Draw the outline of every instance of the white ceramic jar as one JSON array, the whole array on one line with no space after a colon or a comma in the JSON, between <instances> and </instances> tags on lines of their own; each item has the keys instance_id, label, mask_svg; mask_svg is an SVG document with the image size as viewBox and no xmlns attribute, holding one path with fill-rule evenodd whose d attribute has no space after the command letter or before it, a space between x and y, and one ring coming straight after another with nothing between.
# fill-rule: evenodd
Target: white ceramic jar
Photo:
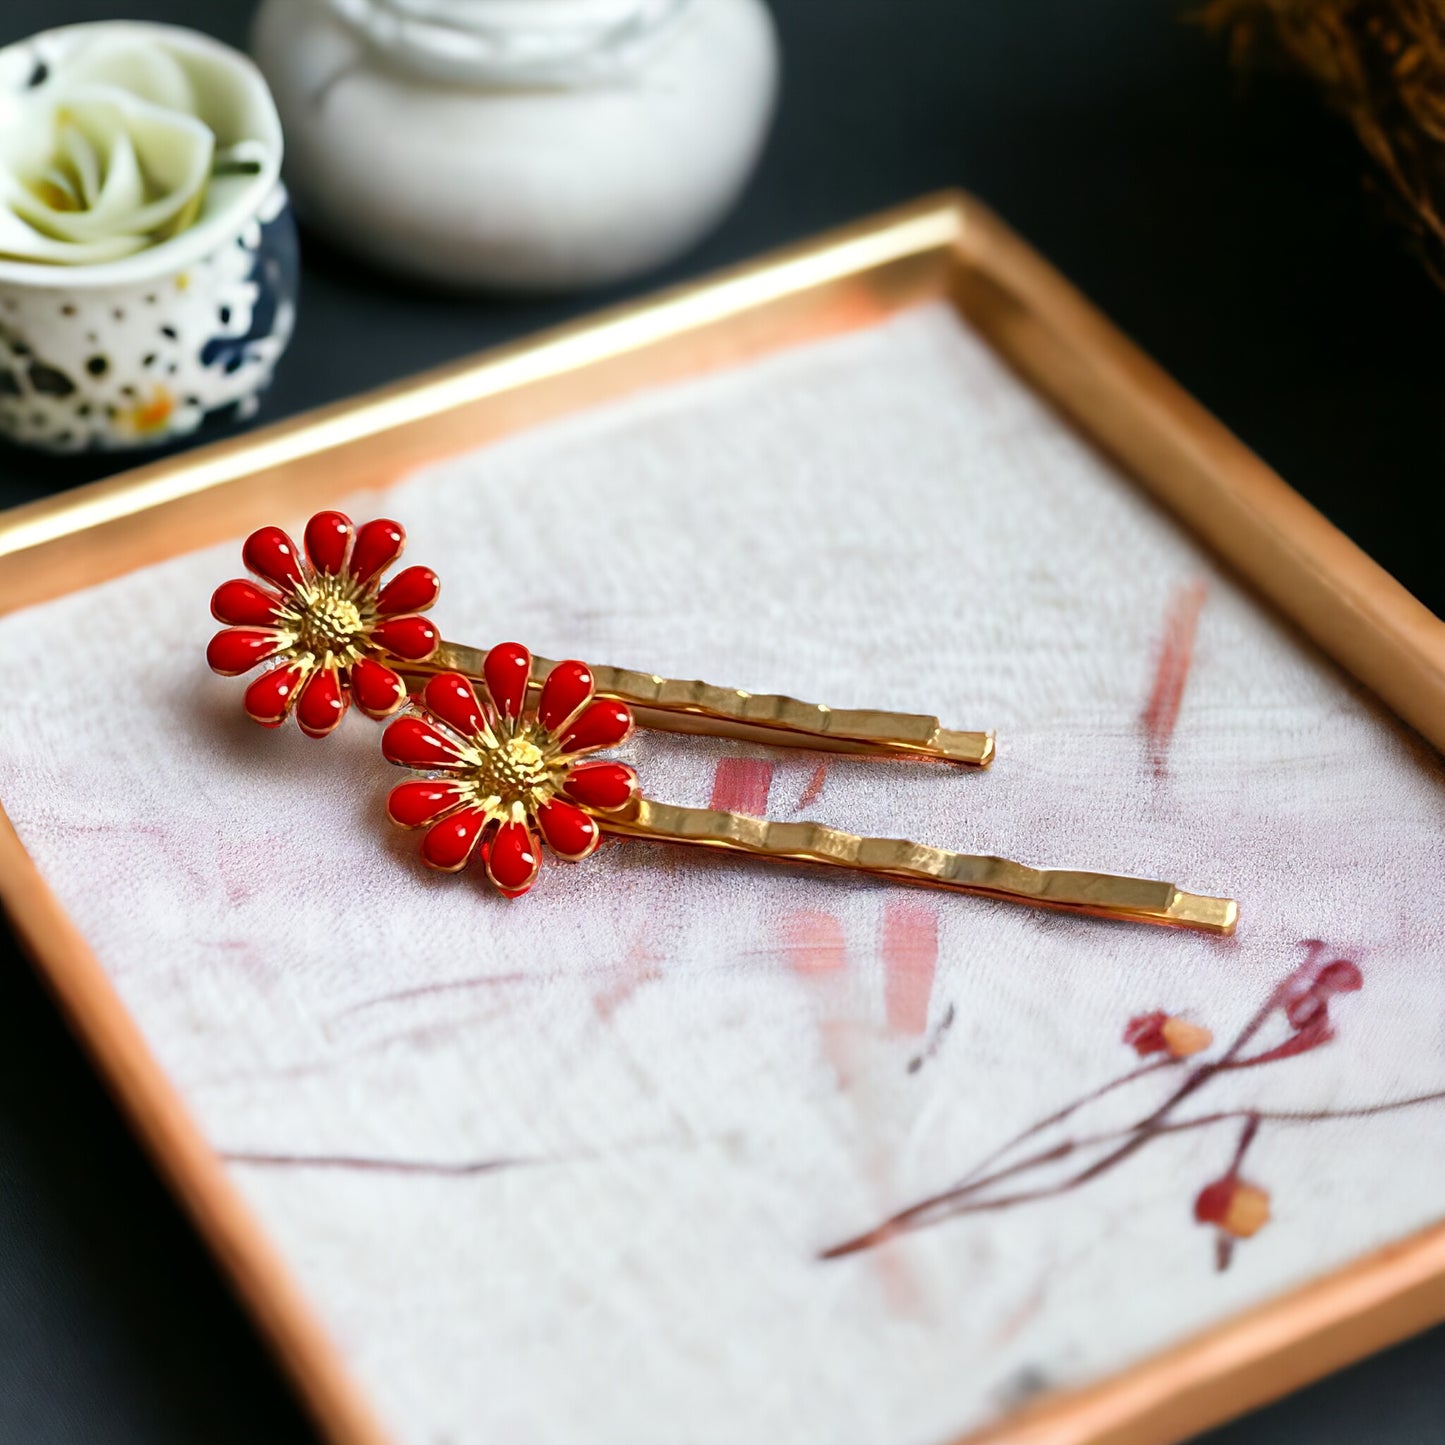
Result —
<instances>
[{"instance_id":1,"label":"white ceramic jar","mask_svg":"<svg viewBox=\"0 0 1445 1445\"><path fill-rule=\"evenodd\" d=\"M273 90L287 135L287 179L303 217L344 247L397 271L455 286L528 290L581 288L654 268L698 240L730 207L755 164L771 119L778 75L777 37L763 0L265 0L254 24L253 51Z\"/></svg>"},{"instance_id":2,"label":"white ceramic jar","mask_svg":"<svg viewBox=\"0 0 1445 1445\"><path fill-rule=\"evenodd\" d=\"M280 179L281 128L263 79L247 57L209 38L174 26L104 21L56 29L0 50L0 382L0 432L25 445L57 451L153 446L190 433L204 424L250 415L291 334L298 272L294 227ZM157 181L164 170L192 192L179 204ZM168 126L182 141L165 150ZM74 122L82 134L63 134Z\"/></svg>"}]
</instances>

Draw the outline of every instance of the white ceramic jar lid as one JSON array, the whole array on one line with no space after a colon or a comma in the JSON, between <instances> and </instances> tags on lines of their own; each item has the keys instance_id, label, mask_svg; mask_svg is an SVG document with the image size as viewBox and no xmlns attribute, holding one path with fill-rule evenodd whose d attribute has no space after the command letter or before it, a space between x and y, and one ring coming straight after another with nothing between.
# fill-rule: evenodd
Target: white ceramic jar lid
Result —
<instances>
[{"instance_id":1,"label":"white ceramic jar lid","mask_svg":"<svg viewBox=\"0 0 1445 1445\"><path fill-rule=\"evenodd\" d=\"M333 13L395 63L430 77L501 86L544 85L569 88L596 84L628 75L645 61L695 0L326 0Z\"/></svg>"}]
</instances>

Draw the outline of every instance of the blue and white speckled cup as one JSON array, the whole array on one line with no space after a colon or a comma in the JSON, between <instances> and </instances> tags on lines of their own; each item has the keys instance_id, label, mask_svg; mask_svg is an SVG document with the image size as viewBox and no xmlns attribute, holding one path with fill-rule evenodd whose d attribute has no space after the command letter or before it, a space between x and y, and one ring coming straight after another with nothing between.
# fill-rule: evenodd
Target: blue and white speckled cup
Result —
<instances>
[{"instance_id":1,"label":"blue and white speckled cup","mask_svg":"<svg viewBox=\"0 0 1445 1445\"><path fill-rule=\"evenodd\" d=\"M292 332L299 269L295 228L280 175L280 124L262 76L245 56L207 37L176 27L120 22L64 27L0 50L0 88L20 89L42 83L70 48L102 30L162 44L173 53L191 56L236 91L235 99L267 141L266 157L236 203L160 243L119 260L87 265L48 265L0 258L0 433L21 444L55 452L160 445L215 421L241 419L253 413Z\"/></svg>"}]
</instances>

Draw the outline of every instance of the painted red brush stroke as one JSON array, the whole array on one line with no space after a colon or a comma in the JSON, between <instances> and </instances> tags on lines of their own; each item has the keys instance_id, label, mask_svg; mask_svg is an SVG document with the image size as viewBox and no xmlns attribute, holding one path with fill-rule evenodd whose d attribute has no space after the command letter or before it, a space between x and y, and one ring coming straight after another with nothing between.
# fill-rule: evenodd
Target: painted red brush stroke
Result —
<instances>
[{"instance_id":1,"label":"painted red brush stroke","mask_svg":"<svg viewBox=\"0 0 1445 1445\"><path fill-rule=\"evenodd\" d=\"M593 995L594 1010L600 1019L608 1022L620 1007L641 987L662 977L660 965L663 960L649 945L646 930L640 932L631 945L618 971L608 984Z\"/></svg>"},{"instance_id":2,"label":"painted red brush stroke","mask_svg":"<svg viewBox=\"0 0 1445 1445\"><path fill-rule=\"evenodd\" d=\"M781 935L786 956L793 970L800 975L825 975L846 966L846 946L842 927L837 917L822 911L802 910L791 914L783 920Z\"/></svg>"},{"instance_id":3,"label":"painted red brush stroke","mask_svg":"<svg viewBox=\"0 0 1445 1445\"><path fill-rule=\"evenodd\" d=\"M936 913L929 905L902 899L891 901L884 910L881 951L885 969L885 1002L888 1027L894 1034L923 1035L926 1031L938 955L938 925Z\"/></svg>"},{"instance_id":4,"label":"painted red brush stroke","mask_svg":"<svg viewBox=\"0 0 1445 1445\"><path fill-rule=\"evenodd\" d=\"M827 760L819 762L801 793L796 810L801 811L811 806L818 801L822 794L826 783L828 767Z\"/></svg>"},{"instance_id":5,"label":"painted red brush stroke","mask_svg":"<svg viewBox=\"0 0 1445 1445\"><path fill-rule=\"evenodd\" d=\"M854 1074L849 1022L837 1012L836 980L841 978L847 964L847 947L842 925L833 914L818 910L799 910L783 918L779 932L779 942L790 967L797 976L808 981L814 989L815 1006L819 1009L818 1028L824 1052L842 1088L847 1089Z\"/></svg>"},{"instance_id":6,"label":"painted red brush stroke","mask_svg":"<svg viewBox=\"0 0 1445 1445\"><path fill-rule=\"evenodd\" d=\"M848 1000L847 951L842 923L833 915L822 910L799 910L782 919L778 939L789 966L804 985L816 1015L821 1050L854 1116L858 1167L873 1199L885 1204L893 1198L891 1148L886 1130L881 1127L876 1100L869 1095L858 1024ZM920 1314L924 1297L919 1280L911 1273L905 1254L886 1244L875 1253L874 1268L885 1306L895 1317L916 1318Z\"/></svg>"},{"instance_id":7,"label":"painted red brush stroke","mask_svg":"<svg viewBox=\"0 0 1445 1445\"><path fill-rule=\"evenodd\" d=\"M1156 776L1162 776L1166 770L1168 752L1177 722L1191 667L1199 619L1208 589L1202 581L1195 581L1177 588L1167 612L1152 688L1141 719L1150 764Z\"/></svg>"},{"instance_id":8,"label":"painted red brush stroke","mask_svg":"<svg viewBox=\"0 0 1445 1445\"><path fill-rule=\"evenodd\" d=\"M716 765L709 807L715 810L740 813L752 816L766 815L774 770L773 764L765 760L740 757L724 757Z\"/></svg>"},{"instance_id":9,"label":"painted red brush stroke","mask_svg":"<svg viewBox=\"0 0 1445 1445\"><path fill-rule=\"evenodd\" d=\"M273 836L239 841L225 839L218 841L215 867L229 904L233 907L240 907L259 894L268 879L274 876L277 854L277 841Z\"/></svg>"}]
</instances>

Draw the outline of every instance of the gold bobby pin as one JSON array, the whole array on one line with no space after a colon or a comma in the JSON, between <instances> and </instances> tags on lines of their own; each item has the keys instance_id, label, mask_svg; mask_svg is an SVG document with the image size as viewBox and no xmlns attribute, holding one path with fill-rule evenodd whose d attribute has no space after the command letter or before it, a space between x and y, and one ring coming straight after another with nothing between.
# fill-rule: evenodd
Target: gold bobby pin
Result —
<instances>
[{"instance_id":1,"label":"gold bobby pin","mask_svg":"<svg viewBox=\"0 0 1445 1445\"><path fill-rule=\"evenodd\" d=\"M304 733L323 738L336 727L352 699L371 718L388 718L403 705L407 692L440 672L454 671L479 680L485 651L444 641L424 613L434 604L440 587L436 574L426 567L408 566L382 586L382 574L400 557L406 541L402 526L382 518L356 528L338 511L313 515L305 530L304 555L280 527L263 527L249 536L242 551L246 566L269 587L243 578L222 584L212 598L213 615L228 626L212 639L207 658L214 670L229 677L273 663L246 691L245 711L264 726L279 726L293 710ZM760 694L610 667L594 668L598 694L628 704L642 727L869 756L939 761L983 769L994 759L991 733L951 731L932 716L869 710L839 710L778 695ZM538 658L529 685L537 690L553 664Z\"/></svg>"},{"instance_id":2,"label":"gold bobby pin","mask_svg":"<svg viewBox=\"0 0 1445 1445\"><path fill-rule=\"evenodd\" d=\"M1169 883L1087 871L1038 869L995 856L958 853L903 840L858 836L808 821L777 822L721 811L672 805L639 796L624 812L602 818L603 831L622 836L701 846L775 860L824 864L884 878L1082 914L1232 935L1237 924L1238 906L1235 900L1190 894Z\"/></svg>"},{"instance_id":3,"label":"gold bobby pin","mask_svg":"<svg viewBox=\"0 0 1445 1445\"><path fill-rule=\"evenodd\" d=\"M598 695L627 703L640 727L676 733L721 736L773 746L800 746L815 750L870 756L913 758L983 768L993 762L994 740L992 733L949 731L933 716L870 710L842 710L774 694L757 694L719 687L699 680L677 680L604 665L592 667ZM486 650L444 642L426 664L403 664L399 669L408 681L425 679L447 670L478 678ZM535 657L529 686L538 690L556 663Z\"/></svg>"},{"instance_id":4,"label":"gold bobby pin","mask_svg":"<svg viewBox=\"0 0 1445 1445\"><path fill-rule=\"evenodd\" d=\"M704 847L774 860L837 867L893 880L1102 917L1230 934L1238 921L1235 901L1188 894L1172 884L1090 872L1036 869L996 857L957 853L902 840L857 837L813 822L777 822L716 810L672 805L642 796L636 771L628 764L592 755L626 742L634 728L627 705L598 696L592 669L577 660L552 665L539 692L531 688L536 662L520 643L494 647L482 658L480 695L469 678L457 672L438 673L383 735L382 752L390 762L427 775L398 785L390 794L387 813L400 826L426 829L421 856L434 869L458 871L479 855L494 886L511 898L530 890L538 875L541 853L538 837L561 859L577 862L597 849L603 835Z\"/></svg>"},{"instance_id":5,"label":"gold bobby pin","mask_svg":"<svg viewBox=\"0 0 1445 1445\"><path fill-rule=\"evenodd\" d=\"M383 586L380 575L400 556L405 536L398 523L378 519L355 530L341 513L322 512L306 528L306 557L278 527L261 528L244 545L245 564L271 588L240 578L217 588L211 610L226 626L210 643L206 655L213 670L231 676L268 664L246 690L244 709L259 724L279 727L293 711L303 732L321 738L335 729L352 698L369 717L387 718L405 706L410 681L424 701L387 727L382 748L391 761L436 775L394 788L388 806L394 822L427 828L422 855L430 866L454 871L480 855L495 886L512 897L533 886L540 858L537 834L559 858L576 861L594 851L604 833L861 872L877 877L1104 917L1230 934L1238 920L1235 901L1188 894L1172 884L1082 871L1036 869L993 856L956 853L902 840L859 837L811 822L777 822L714 810L675 806L641 796L632 767L586 756L626 740L633 728L632 699L650 724L681 732L703 731L883 756L926 757L985 766L993 755L990 735L947 732L932 718L898 714L837 712L780 697L760 696L571 662L551 664L510 643L482 651L445 644L422 613L435 602L439 581L427 567L407 567Z\"/></svg>"}]
</instances>

